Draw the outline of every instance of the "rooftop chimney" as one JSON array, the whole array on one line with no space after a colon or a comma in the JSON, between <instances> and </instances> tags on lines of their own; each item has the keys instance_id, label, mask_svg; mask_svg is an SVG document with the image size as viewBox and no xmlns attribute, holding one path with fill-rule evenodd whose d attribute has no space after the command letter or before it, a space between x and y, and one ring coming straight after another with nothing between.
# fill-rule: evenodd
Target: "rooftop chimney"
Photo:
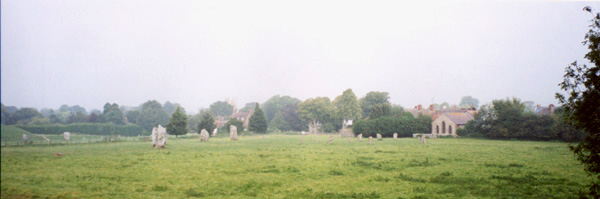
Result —
<instances>
[{"instance_id":1,"label":"rooftop chimney","mask_svg":"<svg viewBox=\"0 0 600 199\"><path fill-rule=\"evenodd\" d=\"M434 111L434 106L432 103L429 107L430 111Z\"/></svg>"},{"instance_id":2,"label":"rooftop chimney","mask_svg":"<svg viewBox=\"0 0 600 199\"><path fill-rule=\"evenodd\" d=\"M418 106L418 110L421 110L422 109L422 105L420 103Z\"/></svg>"}]
</instances>

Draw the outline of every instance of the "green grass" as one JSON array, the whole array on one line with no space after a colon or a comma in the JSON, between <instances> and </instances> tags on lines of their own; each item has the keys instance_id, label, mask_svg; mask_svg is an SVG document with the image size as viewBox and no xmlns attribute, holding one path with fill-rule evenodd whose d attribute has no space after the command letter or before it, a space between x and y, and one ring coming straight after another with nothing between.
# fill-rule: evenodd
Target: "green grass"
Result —
<instances>
[{"instance_id":1,"label":"green grass","mask_svg":"<svg viewBox=\"0 0 600 199\"><path fill-rule=\"evenodd\" d=\"M44 141L42 135L34 134L30 132L14 126L1 125L1 146L23 146L23 142L22 135L26 133L30 142L26 144L27 146L36 145L46 145L50 143ZM103 138L111 136L89 135L85 134L71 133L70 144L86 143L104 141ZM53 145L58 144L68 144L65 140L63 135L43 135L50 139ZM140 140L136 137L121 137L120 140ZM113 136L113 141L115 138Z\"/></svg>"},{"instance_id":2,"label":"green grass","mask_svg":"<svg viewBox=\"0 0 600 199\"><path fill-rule=\"evenodd\" d=\"M9 126L1 124L0 129L0 137L2 141L22 141L22 137L24 133L25 134L29 137L30 140L42 140L44 139L27 131L13 126Z\"/></svg>"},{"instance_id":3,"label":"green grass","mask_svg":"<svg viewBox=\"0 0 600 199\"><path fill-rule=\"evenodd\" d=\"M500 141L472 139L429 139L426 144L419 144L417 139L412 138L374 140L372 146L366 141L361 142L335 137L332 144L326 144L327 136L268 135L243 137L234 143L226 138L211 138L209 142L200 143L198 138L176 140L171 138L165 149L153 149L150 143L138 142L125 142L45 147L3 147L1 153L1 198L236 198L575 198L590 180L583 171L582 167L567 148L567 144L556 142ZM61 152L63 157L53 157L54 152Z\"/></svg>"}]
</instances>

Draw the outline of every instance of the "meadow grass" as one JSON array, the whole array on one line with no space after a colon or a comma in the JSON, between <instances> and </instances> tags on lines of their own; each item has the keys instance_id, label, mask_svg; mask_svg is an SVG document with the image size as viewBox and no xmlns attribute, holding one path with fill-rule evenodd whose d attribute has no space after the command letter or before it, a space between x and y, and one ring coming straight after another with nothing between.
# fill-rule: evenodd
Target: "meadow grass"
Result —
<instances>
[{"instance_id":1,"label":"meadow grass","mask_svg":"<svg viewBox=\"0 0 600 199\"><path fill-rule=\"evenodd\" d=\"M374 140L371 146L365 138L361 143L354 139L334 137L334 143L326 144L329 135L271 135L263 136L242 136L239 141L231 141L223 137L211 138L209 142L199 142L198 138L178 139L170 138L165 149L153 149L148 142L124 142L83 145L19 147L5 147L1 149L1 198L249 198L575 198L590 180L564 142L501 141L473 139L429 139L426 144L419 144L417 139L409 138ZM62 157L53 157L54 152L63 153Z\"/></svg>"}]
</instances>

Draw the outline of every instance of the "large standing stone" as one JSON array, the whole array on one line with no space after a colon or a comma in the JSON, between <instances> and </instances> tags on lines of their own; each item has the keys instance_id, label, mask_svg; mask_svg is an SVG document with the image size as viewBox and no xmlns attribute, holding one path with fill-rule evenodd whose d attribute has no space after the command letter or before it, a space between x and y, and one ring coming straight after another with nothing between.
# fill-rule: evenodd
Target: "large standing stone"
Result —
<instances>
[{"instance_id":1,"label":"large standing stone","mask_svg":"<svg viewBox=\"0 0 600 199\"><path fill-rule=\"evenodd\" d=\"M159 124L157 128L157 137L156 148L164 148L167 142L167 139L166 128L163 127Z\"/></svg>"},{"instance_id":2,"label":"large standing stone","mask_svg":"<svg viewBox=\"0 0 600 199\"><path fill-rule=\"evenodd\" d=\"M359 142L362 141L362 134L359 134L357 137L357 138Z\"/></svg>"},{"instance_id":3,"label":"large standing stone","mask_svg":"<svg viewBox=\"0 0 600 199\"><path fill-rule=\"evenodd\" d=\"M209 139L209 134L207 130L206 129L202 129L200 135L200 139L201 143L203 141L208 141Z\"/></svg>"},{"instance_id":4,"label":"large standing stone","mask_svg":"<svg viewBox=\"0 0 600 199\"><path fill-rule=\"evenodd\" d=\"M234 141L237 140L238 140L237 129L237 127L233 125L230 125L230 139Z\"/></svg>"},{"instance_id":5,"label":"large standing stone","mask_svg":"<svg viewBox=\"0 0 600 199\"><path fill-rule=\"evenodd\" d=\"M24 143L28 143L29 139L27 135L25 134L23 134L22 138Z\"/></svg>"},{"instance_id":6,"label":"large standing stone","mask_svg":"<svg viewBox=\"0 0 600 199\"><path fill-rule=\"evenodd\" d=\"M217 135L218 131L218 128L215 128L212 133L212 135L213 137Z\"/></svg>"},{"instance_id":7,"label":"large standing stone","mask_svg":"<svg viewBox=\"0 0 600 199\"><path fill-rule=\"evenodd\" d=\"M369 144L372 144L372 138L373 140L372 136L369 136L368 141L369 139Z\"/></svg>"},{"instance_id":8,"label":"large standing stone","mask_svg":"<svg viewBox=\"0 0 600 199\"><path fill-rule=\"evenodd\" d=\"M152 140L152 147L156 147L157 142L158 132L157 127L153 127L151 136Z\"/></svg>"},{"instance_id":9,"label":"large standing stone","mask_svg":"<svg viewBox=\"0 0 600 199\"><path fill-rule=\"evenodd\" d=\"M70 141L70 139L71 133L69 132L64 132L63 134L64 138L66 141Z\"/></svg>"},{"instance_id":10,"label":"large standing stone","mask_svg":"<svg viewBox=\"0 0 600 199\"><path fill-rule=\"evenodd\" d=\"M382 135L378 133L376 134L377 138L378 141L382 141Z\"/></svg>"},{"instance_id":11,"label":"large standing stone","mask_svg":"<svg viewBox=\"0 0 600 199\"><path fill-rule=\"evenodd\" d=\"M393 134L393 139L397 139L398 138L398 134L396 133Z\"/></svg>"}]
</instances>

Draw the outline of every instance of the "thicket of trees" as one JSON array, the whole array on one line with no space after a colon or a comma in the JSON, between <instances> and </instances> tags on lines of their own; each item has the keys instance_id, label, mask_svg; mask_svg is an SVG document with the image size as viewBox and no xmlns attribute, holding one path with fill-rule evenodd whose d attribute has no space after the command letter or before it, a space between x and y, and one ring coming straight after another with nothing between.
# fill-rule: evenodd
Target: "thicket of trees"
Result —
<instances>
[{"instance_id":1,"label":"thicket of trees","mask_svg":"<svg viewBox=\"0 0 600 199\"><path fill-rule=\"evenodd\" d=\"M257 103L254 112L250 118L249 117L249 121L248 130L251 131L258 133L266 133L268 128L267 123L267 119L265 116L265 114L259 106ZM239 130L244 129L242 128L238 128Z\"/></svg>"},{"instance_id":2,"label":"thicket of trees","mask_svg":"<svg viewBox=\"0 0 600 199\"><path fill-rule=\"evenodd\" d=\"M525 109L526 105L522 103L519 99L514 98L502 100L494 100L491 104L483 105L479 111L479 113L475 115L475 119L470 121L466 124L464 129L457 129L457 135L469 137L481 137L493 139L508 139L531 140L553 140L576 141L583 139L584 134L580 131L576 130L570 126L565 124L563 118L564 108L558 107L555 111L553 115L537 115Z\"/></svg>"}]
</instances>

